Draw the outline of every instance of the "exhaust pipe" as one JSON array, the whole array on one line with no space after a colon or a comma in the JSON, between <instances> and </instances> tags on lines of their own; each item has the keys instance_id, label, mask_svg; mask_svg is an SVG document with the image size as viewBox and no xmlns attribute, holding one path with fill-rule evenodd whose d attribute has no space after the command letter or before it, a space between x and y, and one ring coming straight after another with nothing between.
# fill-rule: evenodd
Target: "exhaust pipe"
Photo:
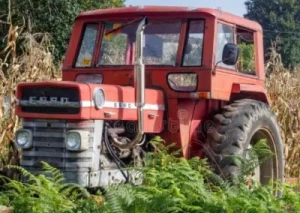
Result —
<instances>
[{"instance_id":1,"label":"exhaust pipe","mask_svg":"<svg viewBox=\"0 0 300 213\"><path fill-rule=\"evenodd\" d=\"M129 149L144 141L144 130L143 132L144 124L143 126L144 120L143 114L145 102L145 66L143 63L143 53L144 37L144 33L145 27L147 23L147 18L143 18L139 24L136 33L135 57L134 74L134 84L135 98L136 100L135 105L137 108L137 112L138 122L136 134L135 138L129 143L125 144L112 134L112 132L108 132L111 138L111 142L117 146L117 147Z\"/></svg>"},{"instance_id":2,"label":"exhaust pipe","mask_svg":"<svg viewBox=\"0 0 300 213\"><path fill-rule=\"evenodd\" d=\"M143 126L144 120L143 113L144 109L143 108L145 104L145 66L143 63L143 53L144 37L144 33L145 27L147 24L147 18L144 18L140 23L138 26L136 33L136 39L135 56L134 77L134 82L135 94L136 102L135 104L137 108L138 118L137 132L136 135L131 144L134 146L138 143L142 141L144 135Z\"/></svg>"}]
</instances>

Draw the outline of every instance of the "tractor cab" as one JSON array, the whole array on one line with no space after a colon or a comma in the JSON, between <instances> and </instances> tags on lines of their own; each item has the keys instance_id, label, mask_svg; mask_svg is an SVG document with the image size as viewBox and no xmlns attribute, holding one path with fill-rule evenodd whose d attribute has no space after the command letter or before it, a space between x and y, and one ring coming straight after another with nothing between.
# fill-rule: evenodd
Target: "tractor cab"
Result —
<instances>
[{"instance_id":1,"label":"tractor cab","mask_svg":"<svg viewBox=\"0 0 300 213\"><path fill-rule=\"evenodd\" d=\"M220 162L228 153L238 155L245 152L251 141L245 135L252 137L254 142L262 137L272 138L266 131L256 135L240 132L249 129L254 121L251 117L252 110L261 107L268 102L264 87L263 35L260 25L255 22L218 10L197 8L175 7L154 7L133 7L99 10L81 13L76 19L63 65L63 77L61 82L44 82L19 84L17 91L17 114L23 121L23 128L16 132L16 144L22 151L21 165L33 172L40 172L40 162L44 161L62 170L68 180L92 188L136 179L123 169L128 166L141 166L146 153L150 151L148 143L156 134L166 141L176 143L176 148L181 149L183 157L210 157L212 164L219 162L225 168L216 166L230 176L236 174L231 166L231 161ZM245 119L246 127L232 127L236 133L232 139L231 132L220 132L224 125L236 125L241 118ZM271 122L266 122L264 128L255 123L253 128L270 129L270 134L276 127L267 127ZM279 166L277 173L273 172L274 179L282 179ZM227 114L219 115L223 109L229 110ZM282 157L282 149L277 147L278 155ZM248 109L239 116L239 109ZM278 131L273 138L279 142ZM257 102L240 102L241 100L253 100ZM270 177L270 171L262 176ZM270 112L264 107L266 116ZM277 166L283 161L277 159Z\"/></svg>"},{"instance_id":2,"label":"tractor cab","mask_svg":"<svg viewBox=\"0 0 300 213\"><path fill-rule=\"evenodd\" d=\"M63 79L73 81L94 81L100 83L127 86L133 86L134 82L133 75L136 53L136 31L140 21L144 18L148 19L144 31L142 48L143 52L142 58L146 71L146 87L158 87L164 90L168 97L205 97L229 100L231 95L232 83L224 84L224 73L238 74L236 79L242 77L245 82L252 84L252 79L264 79L263 55L262 30L259 24L230 14L219 10L196 8L170 7L133 7L95 11L83 13L77 17L66 56L63 71ZM239 61L233 64L228 64L223 56L225 46L230 43L234 44L240 48Z\"/></svg>"}]
</instances>

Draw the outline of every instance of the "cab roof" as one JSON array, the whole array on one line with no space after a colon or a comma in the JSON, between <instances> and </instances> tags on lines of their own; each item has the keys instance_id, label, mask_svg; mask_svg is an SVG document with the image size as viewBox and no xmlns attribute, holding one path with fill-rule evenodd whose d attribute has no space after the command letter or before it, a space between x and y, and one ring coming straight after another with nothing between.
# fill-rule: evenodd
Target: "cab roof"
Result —
<instances>
[{"instance_id":1,"label":"cab roof","mask_svg":"<svg viewBox=\"0 0 300 213\"><path fill-rule=\"evenodd\" d=\"M168 15L175 14L183 15L199 13L204 14L210 15L220 20L234 24L251 29L257 31L262 31L261 25L256 22L246 19L242 17L231 14L220 10L207 8L183 7L158 6L132 6L128 7L108 9L102 9L84 12L80 13L77 19L82 18L86 18L86 19L94 17L101 17L113 15L116 16L145 15L155 15L164 14L168 13Z\"/></svg>"}]
</instances>

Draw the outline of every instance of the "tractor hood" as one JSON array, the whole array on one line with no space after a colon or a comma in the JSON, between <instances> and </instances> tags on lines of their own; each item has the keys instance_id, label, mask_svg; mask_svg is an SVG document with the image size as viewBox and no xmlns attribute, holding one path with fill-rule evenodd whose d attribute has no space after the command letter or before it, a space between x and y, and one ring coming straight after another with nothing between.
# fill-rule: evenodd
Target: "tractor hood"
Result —
<instances>
[{"instance_id":1,"label":"tractor hood","mask_svg":"<svg viewBox=\"0 0 300 213\"><path fill-rule=\"evenodd\" d=\"M25 83L19 84L17 90L17 115L22 118L72 120L113 120L136 121L138 120L135 96L135 92L133 87L124 87L113 85L105 85L82 83L62 81L63 82L51 82ZM162 124L165 107L163 94L160 90L146 89L145 91L144 120L144 133L154 132L153 133L162 131Z\"/></svg>"}]
</instances>

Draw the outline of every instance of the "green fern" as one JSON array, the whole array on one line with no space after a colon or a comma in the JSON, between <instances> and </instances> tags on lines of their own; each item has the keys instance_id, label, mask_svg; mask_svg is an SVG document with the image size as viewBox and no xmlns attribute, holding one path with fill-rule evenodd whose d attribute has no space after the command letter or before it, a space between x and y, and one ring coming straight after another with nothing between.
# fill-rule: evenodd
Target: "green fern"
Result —
<instances>
[{"instance_id":1,"label":"green fern","mask_svg":"<svg viewBox=\"0 0 300 213\"><path fill-rule=\"evenodd\" d=\"M144 168L139 169L143 177L143 184L137 186L129 184L112 185L103 192L104 202L99 206L96 201L92 200L86 190L75 184L68 184L58 170L43 162L44 174L34 175L19 167L10 167L19 171L31 181L25 183L21 183L15 180L10 180L4 177L0 177L6 184L0 191L0 204L14 207L16 213L48 213L52 212L63 213L174 213L269 213L300 213L300 195L294 191L294 187L277 183L278 187L282 187L283 195L279 198L274 195L273 182L266 186L254 185L251 189L242 181L236 185L232 185L210 171L206 160L195 158L189 160L179 157L178 152L169 151L174 149L173 145L167 145L162 139L156 138L151 142L154 148L153 152L147 154ZM241 161L241 177L243 177L254 169L260 163L268 159L272 154L263 142L253 148L255 160Z\"/></svg>"},{"instance_id":2,"label":"green fern","mask_svg":"<svg viewBox=\"0 0 300 213\"><path fill-rule=\"evenodd\" d=\"M6 179L7 182L4 189L4 193L7 197L9 201L9 204L15 208L15 212L49 213L55 212L59 213L70 212L77 208L76 202L83 198L87 199L88 195L85 189L77 185L73 184L65 184L65 179L60 171L43 162L42 166L44 173L36 176L32 174L23 168L16 166L8 166L8 168L18 170L21 174L21 175L27 178L27 181L23 183L15 180L10 180Z\"/></svg>"}]
</instances>

